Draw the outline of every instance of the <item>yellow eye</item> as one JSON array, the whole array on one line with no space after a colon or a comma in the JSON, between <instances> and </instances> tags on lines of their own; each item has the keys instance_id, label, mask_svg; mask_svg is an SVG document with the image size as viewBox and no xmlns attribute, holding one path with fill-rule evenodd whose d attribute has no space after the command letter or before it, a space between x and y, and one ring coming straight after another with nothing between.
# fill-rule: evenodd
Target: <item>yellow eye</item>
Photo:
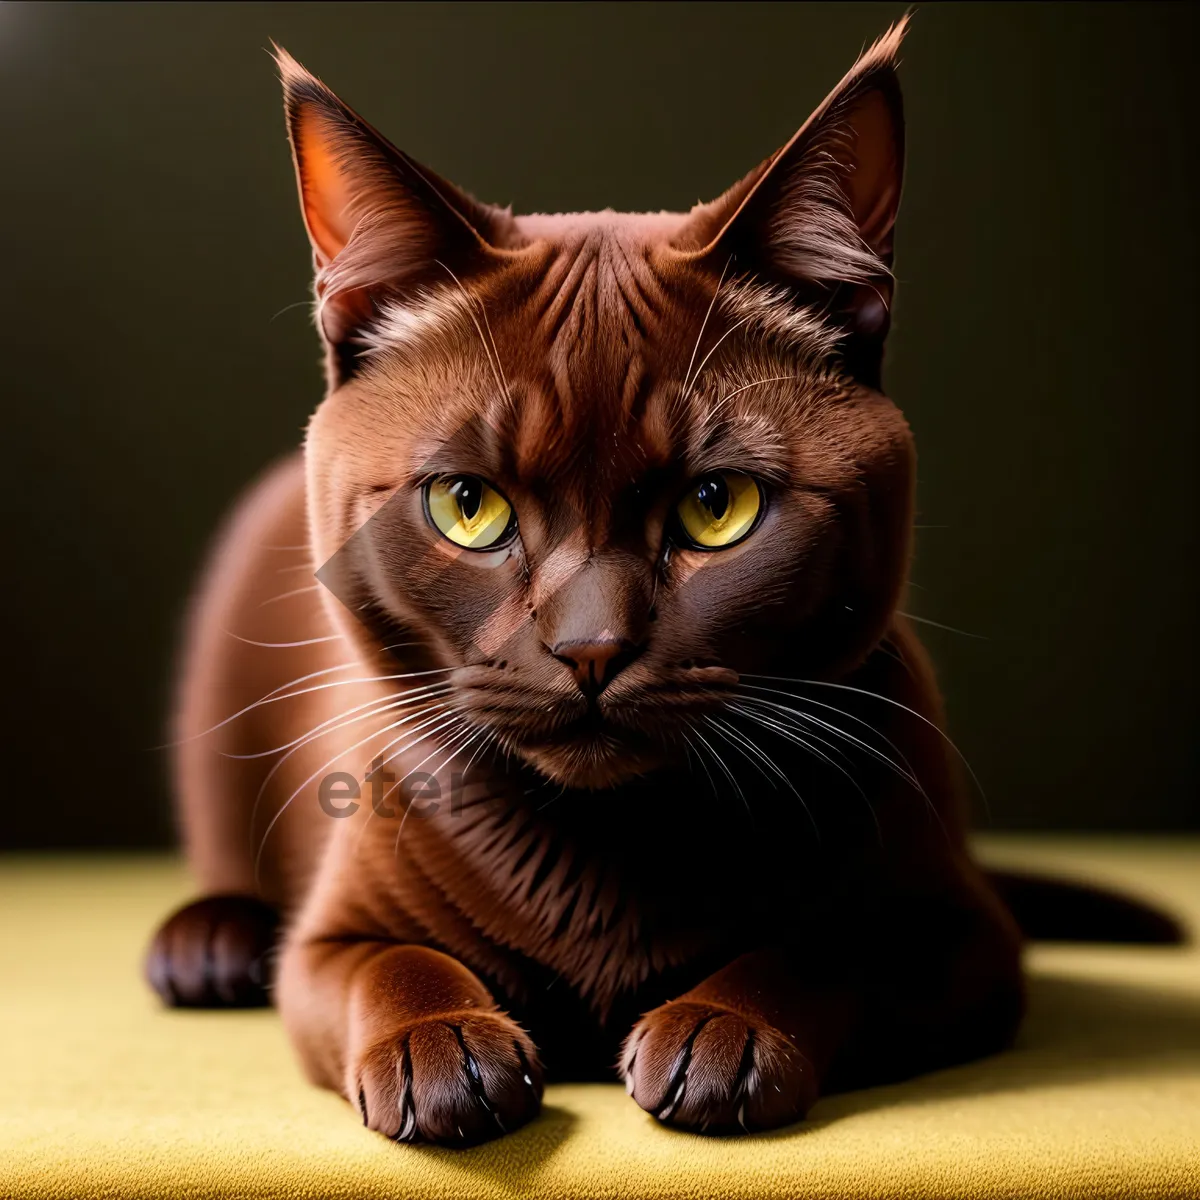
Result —
<instances>
[{"instance_id":1,"label":"yellow eye","mask_svg":"<svg viewBox=\"0 0 1200 1200\"><path fill-rule=\"evenodd\" d=\"M727 470L713 472L693 484L675 509L684 534L695 549L717 549L732 546L747 536L754 526L762 507L762 493L758 484L751 476L736 471Z\"/></svg>"},{"instance_id":2,"label":"yellow eye","mask_svg":"<svg viewBox=\"0 0 1200 1200\"><path fill-rule=\"evenodd\" d=\"M452 542L467 549L478 550L492 548L505 539L514 525L513 507L497 490L479 477L468 475L437 477L426 486L426 504L429 517L434 526Z\"/></svg>"}]
</instances>

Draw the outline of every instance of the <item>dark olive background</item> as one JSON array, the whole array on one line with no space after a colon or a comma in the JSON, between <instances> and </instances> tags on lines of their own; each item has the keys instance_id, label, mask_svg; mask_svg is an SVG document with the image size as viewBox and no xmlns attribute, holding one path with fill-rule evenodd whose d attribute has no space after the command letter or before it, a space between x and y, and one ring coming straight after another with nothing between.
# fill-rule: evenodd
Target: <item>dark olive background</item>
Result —
<instances>
[{"instance_id":1,"label":"dark olive background","mask_svg":"<svg viewBox=\"0 0 1200 1200\"><path fill-rule=\"evenodd\" d=\"M0 844L34 846L155 845L173 836L161 743L174 639L193 575L219 515L262 464L296 444L320 393L316 345L305 310L309 258L296 208L268 39L275 37L408 151L481 196L522 209L684 207L718 192L786 138L901 5L3 5L0 9L0 206L6 576L2 594L5 714ZM927 629L948 693L953 733L986 785L993 827L1180 828L1197 826L1197 402L1193 365L1197 318L1195 11L1184 6L926 6L903 49L911 155L898 241L899 301L885 380L918 434L920 527L911 610L977 636Z\"/></svg>"}]
</instances>

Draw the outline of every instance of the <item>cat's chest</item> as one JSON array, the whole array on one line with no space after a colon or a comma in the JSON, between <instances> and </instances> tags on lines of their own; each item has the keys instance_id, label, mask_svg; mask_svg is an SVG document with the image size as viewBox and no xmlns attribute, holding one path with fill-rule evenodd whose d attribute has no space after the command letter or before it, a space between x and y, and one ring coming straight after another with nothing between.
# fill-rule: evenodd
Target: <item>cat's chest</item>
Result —
<instances>
[{"instance_id":1,"label":"cat's chest","mask_svg":"<svg viewBox=\"0 0 1200 1200\"><path fill-rule=\"evenodd\" d=\"M673 814L640 812L558 813L525 805L470 803L436 829L429 827L420 856L420 871L479 935L481 960L492 946L531 962L539 975L567 986L600 1012L642 988L646 981L722 951L734 952L749 946L786 900L792 878L778 852L786 839L764 839L760 830L735 821L713 824L710 813L680 808Z\"/></svg>"}]
</instances>

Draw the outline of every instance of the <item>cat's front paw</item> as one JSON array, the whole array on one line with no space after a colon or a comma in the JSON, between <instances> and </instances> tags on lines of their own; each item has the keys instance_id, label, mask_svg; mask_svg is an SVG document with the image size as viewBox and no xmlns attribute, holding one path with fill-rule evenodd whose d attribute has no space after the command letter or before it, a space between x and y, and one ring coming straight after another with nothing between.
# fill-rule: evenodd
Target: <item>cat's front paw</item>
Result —
<instances>
[{"instance_id":1,"label":"cat's front paw","mask_svg":"<svg viewBox=\"0 0 1200 1200\"><path fill-rule=\"evenodd\" d=\"M747 1019L736 1012L704 1003L675 1000L647 1013L635 1027L624 1045L620 1070L635 1101L660 1121L678 1127L711 1133L772 1128L800 1119L816 1098L816 1080L810 1064L787 1037L766 1023Z\"/></svg>"},{"instance_id":2,"label":"cat's front paw","mask_svg":"<svg viewBox=\"0 0 1200 1200\"><path fill-rule=\"evenodd\" d=\"M396 1141L465 1146L491 1139L527 1123L539 1110L544 1083L535 1048L521 1027L504 1013L471 1011L427 1018L399 1028L366 1048L352 1068L347 1092L360 1111L364 1124Z\"/></svg>"}]
</instances>

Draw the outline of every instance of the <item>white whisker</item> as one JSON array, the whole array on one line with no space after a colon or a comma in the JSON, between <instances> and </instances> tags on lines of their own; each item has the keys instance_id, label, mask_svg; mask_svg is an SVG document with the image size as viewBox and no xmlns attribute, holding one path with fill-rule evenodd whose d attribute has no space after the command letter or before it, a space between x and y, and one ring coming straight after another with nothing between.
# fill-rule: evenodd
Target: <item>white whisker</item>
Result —
<instances>
[{"instance_id":1,"label":"white whisker","mask_svg":"<svg viewBox=\"0 0 1200 1200\"><path fill-rule=\"evenodd\" d=\"M223 757L238 760L250 760L262 758L289 750L307 742L318 736L324 736L319 731L330 732L329 725L339 729L343 720L357 713L380 706L380 711L385 711L389 708L415 703L427 698L435 698L453 691L452 685L443 684L429 684L401 692L373 698L326 719L291 741L267 750L245 753L221 752Z\"/></svg>"},{"instance_id":2,"label":"white whisker","mask_svg":"<svg viewBox=\"0 0 1200 1200\"><path fill-rule=\"evenodd\" d=\"M392 681L448 673L453 667L387 675L361 677L313 686L282 694L276 689L211 727L186 739L167 745L179 745L211 734L251 711L267 704L272 704L331 688ZM316 677L324 672L316 672L292 682L299 682ZM328 668L328 673L345 668ZM357 662L347 666L360 666Z\"/></svg>"},{"instance_id":3,"label":"white whisker","mask_svg":"<svg viewBox=\"0 0 1200 1200\"><path fill-rule=\"evenodd\" d=\"M736 791L752 822L753 822L753 814L743 791L735 776L723 759L698 729L693 726L691 732L707 747L715 762L729 780Z\"/></svg>"},{"instance_id":4,"label":"white whisker","mask_svg":"<svg viewBox=\"0 0 1200 1200\"><path fill-rule=\"evenodd\" d=\"M483 344L488 362L501 392L507 399L511 398L499 359L498 352L493 360L494 340L490 348L481 326L473 311L476 305L483 311L484 321L487 321L486 313L483 309L482 300L468 291L461 282L456 274L442 260L434 260L449 275L468 302L468 312Z\"/></svg>"},{"instance_id":5,"label":"white whisker","mask_svg":"<svg viewBox=\"0 0 1200 1200\"><path fill-rule=\"evenodd\" d=\"M323 585L319 583L314 584L290 590L261 602L258 606L259 608L267 606L295 596L314 592L319 590Z\"/></svg>"},{"instance_id":6,"label":"white whisker","mask_svg":"<svg viewBox=\"0 0 1200 1200\"><path fill-rule=\"evenodd\" d=\"M412 703L422 703L421 707L406 720L447 707L443 704L424 703L439 700L446 692L424 697L424 701L399 701L387 703L357 717L352 717L349 711L322 723L289 747L284 749L282 755L271 767L260 784L251 813L250 828L254 828L257 818L257 813L266 790L272 779L289 759L303 747L328 734L391 711L407 707ZM322 728L335 722L330 729ZM388 729L399 727L394 724ZM379 704L378 700L369 704Z\"/></svg>"},{"instance_id":7,"label":"white whisker","mask_svg":"<svg viewBox=\"0 0 1200 1200\"><path fill-rule=\"evenodd\" d=\"M857 694L884 702L913 716L934 731L953 751L969 774L980 794L986 800L982 786L973 769L961 751L945 731L922 714L902 703L884 695L850 685L828 681L791 679L787 677L760 675L748 675L747 678L758 678L804 685L830 688Z\"/></svg>"},{"instance_id":8,"label":"white whisker","mask_svg":"<svg viewBox=\"0 0 1200 1200\"><path fill-rule=\"evenodd\" d=\"M713 345L697 367L692 383L693 389L707 363L727 338L752 319L752 315L743 318L731 325Z\"/></svg>"},{"instance_id":9,"label":"white whisker","mask_svg":"<svg viewBox=\"0 0 1200 1200\"><path fill-rule=\"evenodd\" d=\"M725 280L729 267L734 259L731 254L726 262L700 328L685 375L682 390L684 397L690 391L692 370L708 323L715 306Z\"/></svg>"},{"instance_id":10,"label":"white whisker","mask_svg":"<svg viewBox=\"0 0 1200 1200\"><path fill-rule=\"evenodd\" d=\"M420 713L419 712L379 730L375 731L337 754L323 764L302 782L275 813L263 834L255 859L254 877L257 885L259 880L259 871L262 853L271 832L286 810L301 792L322 774L342 758L368 742L404 724Z\"/></svg>"},{"instance_id":11,"label":"white whisker","mask_svg":"<svg viewBox=\"0 0 1200 1200\"><path fill-rule=\"evenodd\" d=\"M371 774L379 774L396 758L414 748L422 742L449 729L453 736L466 722L456 710L440 715L433 727L417 738L389 754L392 747L426 725L421 725L392 740L380 750L373 760ZM390 816L379 811L384 802L421 766L426 759L394 782L391 788L376 800L372 800L371 811L367 816L356 840L353 855L356 857L371 820L377 815ZM439 706L443 710L453 706L444 704ZM435 747L435 752L442 747Z\"/></svg>"},{"instance_id":12,"label":"white whisker","mask_svg":"<svg viewBox=\"0 0 1200 1200\"><path fill-rule=\"evenodd\" d=\"M263 648L294 648L343 640L343 635L337 634L321 637L288 642L267 642L246 638L227 629L222 631L242 643Z\"/></svg>"},{"instance_id":13,"label":"white whisker","mask_svg":"<svg viewBox=\"0 0 1200 1200\"><path fill-rule=\"evenodd\" d=\"M446 756L436 769L429 773L435 777L461 751L489 732L485 729L481 728L476 731L460 717L466 728L452 734L448 745L436 748L419 763L409 771L393 787L393 791L401 783L415 773L441 750L446 750ZM411 802L403 808L403 814L398 828L393 850L393 857L398 856L401 836L411 808Z\"/></svg>"},{"instance_id":14,"label":"white whisker","mask_svg":"<svg viewBox=\"0 0 1200 1200\"><path fill-rule=\"evenodd\" d=\"M739 705L731 705L730 710L797 745L842 774L860 795L870 811L876 830L878 839L882 842L882 832L875 809L865 791L851 773L833 758L818 748L794 730L768 716L743 707Z\"/></svg>"},{"instance_id":15,"label":"white whisker","mask_svg":"<svg viewBox=\"0 0 1200 1200\"><path fill-rule=\"evenodd\" d=\"M915 622L958 634L970 638L980 640L988 640L987 635L973 633L921 616L897 609L898 615Z\"/></svg>"},{"instance_id":16,"label":"white whisker","mask_svg":"<svg viewBox=\"0 0 1200 1200\"><path fill-rule=\"evenodd\" d=\"M899 764L871 744L809 711L747 695L742 696L746 702L768 706L822 729L860 749L895 772L924 796L923 788L911 765L896 745L872 725L851 713L829 704L779 689L741 684L742 689L780 696L828 711L844 717L862 726L888 746L899 757Z\"/></svg>"},{"instance_id":17,"label":"white whisker","mask_svg":"<svg viewBox=\"0 0 1200 1200\"><path fill-rule=\"evenodd\" d=\"M771 778L755 760L756 758L767 764L777 778L783 781L800 802L812 826L818 843L822 840L818 826L811 810L798 790L774 761L750 739L736 730L724 725L715 718L709 717L707 722L720 732L751 761L769 782ZM755 758L749 758L752 752Z\"/></svg>"},{"instance_id":18,"label":"white whisker","mask_svg":"<svg viewBox=\"0 0 1200 1200\"><path fill-rule=\"evenodd\" d=\"M795 375L772 377L757 380L739 387L722 397L714 407L703 416L706 424L711 421L722 408L731 400L738 395L753 388L775 382L794 381L800 378Z\"/></svg>"}]
</instances>

